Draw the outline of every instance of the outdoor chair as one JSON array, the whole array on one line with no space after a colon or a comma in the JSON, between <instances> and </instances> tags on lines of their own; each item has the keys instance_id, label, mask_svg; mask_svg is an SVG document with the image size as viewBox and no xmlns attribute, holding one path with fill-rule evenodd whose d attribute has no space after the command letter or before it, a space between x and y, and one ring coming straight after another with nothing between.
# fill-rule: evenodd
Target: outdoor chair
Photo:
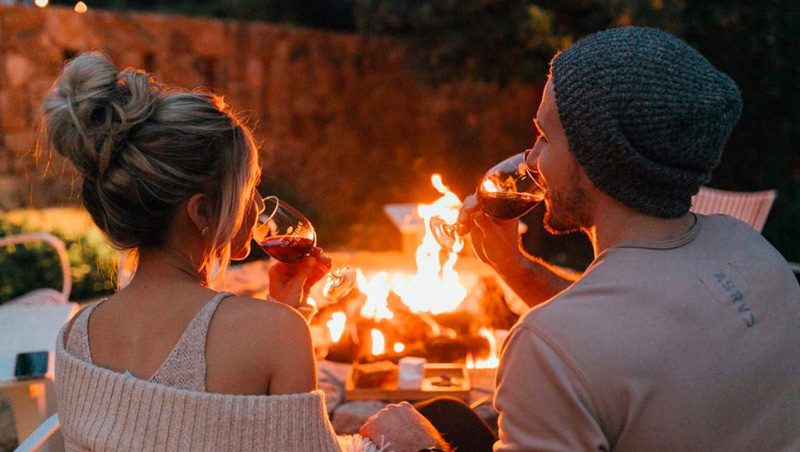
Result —
<instances>
[{"instance_id":1,"label":"outdoor chair","mask_svg":"<svg viewBox=\"0 0 800 452\"><path fill-rule=\"evenodd\" d=\"M725 214L738 219L748 224L757 231L761 233L776 196L776 190L768 190L753 192L739 192L716 189L702 186L699 191L692 199L691 211L702 214Z\"/></svg>"},{"instance_id":2,"label":"outdoor chair","mask_svg":"<svg viewBox=\"0 0 800 452\"><path fill-rule=\"evenodd\" d=\"M8 306L16 305L17 306L50 304L62 304L67 303L72 285L69 261L65 245L59 238L48 233L28 233L3 237L0 237L0 248L8 246L34 242L43 242L48 244L54 248L60 261L62 273L63 281L62 287L60 292L50 288L37 289L33 291L9 301L3 305Z\"/></svg>"},{"instance_id":3,"label":"outdoor chair","mask_svg":"<svg viewBox=\"0 0 800 452\"><path fill-rule=\"evenodd\" d=\"M27 452L40 450L47 442L60 428L60 422L57 414L53 414L30 434L15 450L15 452Z\"/></svg>"},{"instance_id":4,"label":"outdoor chair","mask_svg":"<svg viewBox=\"0 0 800 452\"><path fill-rule=\"evenodd\" d=\"M738 219L750 225L758 232L762 231L776 196L776 190L768 190L753 192L738 192L715 189L702 186L700 190L692 199L692 206L691 211L703 214L725 214ZM789 262L789 266L800 280L800 263Z\"/></svg>"},{"instance_id":5,"label":"outdoor chair","mask_svg":"<svg viewBox=\"0 0 800 452\"><path fill-rule=\"evenodd\" d=\"M62 282L60 290L49 288L36 289L6 302L0 308L0 391L9 394L17 439L37 437L36 433L56 425L47 435L40 435L38 440L24 441L18 450L33 450L40 447L57 429L58 419L51 416L55 411L55 403L53 387L55 346L58 331L79 309L78 303L68 302L72 285L69 261L64 243L59 238L47 233L28 233L0 238L0 249L14 245L43 241L53 247L59 259L62 273ZM18 353L49 351L47 372L44 378L17 380L14 375L14 367ZM39 425L45 420L44 427Z\"/></svg>"}]
</instances>

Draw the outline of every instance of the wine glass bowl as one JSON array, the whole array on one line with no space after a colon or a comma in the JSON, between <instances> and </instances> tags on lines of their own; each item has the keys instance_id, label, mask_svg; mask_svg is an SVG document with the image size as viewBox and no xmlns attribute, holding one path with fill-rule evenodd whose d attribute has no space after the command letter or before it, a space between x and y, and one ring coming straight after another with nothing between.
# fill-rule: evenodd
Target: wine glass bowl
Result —
<instances>
[{"instance_id":1,"label":"wine glass bowl","mask_svg":"<svg viewBox=\"0 0 800 452\"><path fill-rule=\"evenodd\" d=\"M297 262L309 256L316 245L317 240L315 228L310 221L298 210L274 196L263 197L259 210L256 223L253 229L253 238L269 256L282 262L289 263ZM335 301L345 296L356 284L355 271L346 266L332 271L327 275L323 289L323 296L327 299Z\"/></svg>"},{"instance_id":2,"label":"wine glass bowl","mask_svg":"<svg viewBox=\"0 0 800 452\"><path fill-rule=\"evenodd\" d=\"M274 196L263 197L263 212L259 214L253 231L253 237L267 254L280 261L290 263L296 262L308 256L316 245L316 232L310 221L296 209Z\"/></svg>"},{"instance_id":3,"label":"wine glass bowl","mask_svg":"<svg viewBox=\"0 0 800 452\"><path fill-rule=\"evenodd\" d=\"M544 199L544 191L538 181L538 171L526 163L530 150L516 154L496 164L485 173L476 191L476 196L484 213L498 220L513 220L527 213ZM451 252L460 248L459 244L463 240L459 235L459 224L447 221L441 217L435 216L430 219L429 225L434 238L444 250Z\"/></svg>"},{"instance_id":4,"label":"wine glass bowl","mask_svg":"<svg viewBox=\"0 0 800 452\"><path fill-rule=\"evenodd\" d=\"M459 223L449 222L440 216L435 215L430 218L429 223L432 235L440 246L448 252L456 252L462 249L464 240L457 230L458 224Z\"/></svg>"},{"instance_id":5,"label":"wine glass bowl","mask_svg":"<svg viewBox=\"0 0 800 452\"><path fill-rule=\"evenodd\" d=\"M349 293L356 286L356 272L351 266L347 265L331 271L326 278L325 282L322 289L322 293L325 298L331 300L339 300Z\"/></svg>"}]
</instances>

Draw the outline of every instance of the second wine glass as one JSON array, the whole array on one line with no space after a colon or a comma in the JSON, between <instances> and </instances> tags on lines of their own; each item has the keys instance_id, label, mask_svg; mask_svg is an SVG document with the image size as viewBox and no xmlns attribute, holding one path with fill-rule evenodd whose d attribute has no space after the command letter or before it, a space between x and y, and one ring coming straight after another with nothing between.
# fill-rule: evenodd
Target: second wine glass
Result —
<instances>
[{"instance_id":1,"label":"second wine glass","mask_svg":"<svg viewBox=\"0 0 800 452\"><path fill-rule=\"evenodd\" d=\"M311 222L298 210L275 196L268 196L263 198L263 209L259 214L256 224L253 229L253 238L269 256L285 263L293 263L309 256L316 245L317 238L315 229ZM327 276L323 289L323 295L328 299L334 301L344 297L355 285L355 274L348 265L331 271Z\"/></svg>"},{"instance_id":2,"label":"second wine glass","mask_svg":"<svg viewBox=\"0 0 800 452\"><path fill-rule=\"evenodd\" d=\"M538 181L538 173L536 169L527 164L531 149L512 156L495 165L486 172L476 191L476 195L482 209L487 215L500 220L510 220L518 218L530 211L540 202L544 199L544 191ZM460 227L458 223L449 222L438 216L433 216L430 220L431 232L436 240L443 249L449 252L460 249L462 241L459 231Z\"/></svg>"}]
</instances>

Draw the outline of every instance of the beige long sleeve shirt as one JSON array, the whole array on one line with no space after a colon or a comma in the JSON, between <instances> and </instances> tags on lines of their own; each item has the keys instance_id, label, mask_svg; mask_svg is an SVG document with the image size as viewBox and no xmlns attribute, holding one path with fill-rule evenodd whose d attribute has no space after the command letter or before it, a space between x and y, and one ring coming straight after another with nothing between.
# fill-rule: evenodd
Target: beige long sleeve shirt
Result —
<instances>
[{"instance_id":1,"label":"beige long sleeve shirt","mask_svg":"<svg viewBox=\"0 0 800 452\"><path fill-rule=\"evenodd\" d=\"M495 446L496 451L525 450L615 450L619 451L800 450L800 288L782 256L757 233L742 223L725 216L699 216L695 227L684 236L668 242L624 244L602 252L579 281L545 304L530 311L514 327L503 350L495 404L499 412L500 439Z\"/></svg>"}]
</instances>

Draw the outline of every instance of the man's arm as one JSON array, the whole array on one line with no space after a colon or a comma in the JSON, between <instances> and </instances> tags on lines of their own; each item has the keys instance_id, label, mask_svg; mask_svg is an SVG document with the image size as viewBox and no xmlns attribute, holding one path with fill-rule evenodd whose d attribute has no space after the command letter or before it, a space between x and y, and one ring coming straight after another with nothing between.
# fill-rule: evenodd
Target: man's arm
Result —
<instances>
[{"instance_id":1,"label":"man's arm","mask_svg":"<svg viewBox=\"0 0 800 452\"><path fill-rule=\"evenodd\" d=\"M449 446L431 423L411 405L407 402L399 402L401 403L388 405L371 417L360 427L359 434L364 437L368 438L374 443L382 447L387 446L389 450L414 452L431 448L439 449L443 451L452 451Z\"/></svg>"},{"instance_id":2,"label":"man's arm","mask_svg":"<svg viewBox=\"0 0 800 452\"><path fill-rule=\"evenodd\" d=\"M465 199L459 216L460 234L470 233L475 251L479 258L491 266L513 291L530 307L536 306L559 293L580 277L580 273L548 263L527 253L522 249L518 232L518 220L508 221L493 220L482 212L475 196L471 195Z\"/></svg>"},{"instance_id":3,"label":"man's arm","mask_svg":"<svg viewBox=\"0 0 800 452\"><path fill-rule=\"evenodd\" d=\"M527 253L518 244L517 264L498 267L490 263L501 278L529 307L533 307L553 297L566 288L581 277L582 273L552 264Z\"/></svg>"},{"instance_id":4,"label":"man's arm","mask_svg":"<svg viewBox=\"0 0 800 452\"><path fill-rule=\"evenodd\" d=\"M548 341L524 326L514 329L506 344L497 378L498 384L495 397L495 407L499 413L499 440L495 445L495 451L528 450L609 450L609 445L600 425L595 407L589 393L573 365L567 362Z\"/></svg>"}]
</instances>

